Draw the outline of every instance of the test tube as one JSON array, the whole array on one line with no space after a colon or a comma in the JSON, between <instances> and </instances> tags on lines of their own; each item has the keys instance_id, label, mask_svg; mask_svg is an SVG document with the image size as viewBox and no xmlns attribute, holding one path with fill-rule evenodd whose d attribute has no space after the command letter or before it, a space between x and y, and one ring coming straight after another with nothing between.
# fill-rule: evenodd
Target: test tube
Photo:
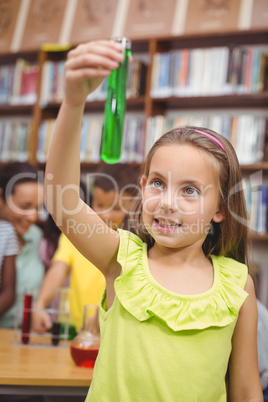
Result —
<instances>
[{"instance_id":1,"label":"test tube","mask_svg":"<svg viewBox=\"0 0 268 402\"><path fill-rule=\"evenodd\" d=\"M122 44L123 52L125 57L117 69L113 70L111 74L107 79L107 95L104 113L104 122L102 135L101 150L100 154L103 161L110 164L115 163L120 159L122 146L122 141L124 126L124 122L126 106L126 98L127 76L129 56L131 55L131 41L127 38L123 37L111 38L114 41Z\"/></svg>"},{"instance_id":2,"label":"test tube","mask_svg":"<svg viewBox=\"0 0 268 402\"><path fill-rule=\"evenodd\" d=\"M26 294L24 295L23 304L23 311L22 330L22 343L27 344L29 343L30 336L31 322L31 314L33 295L31 294Z\"/></svg>"},{"instance_id":3,"label":"test tube","mask_svg":"<svg viewBox=\"0 0 268 402\"><path fill-rule=\"evenodd\" d=\"M53 321L52 332L52 337L51 339L52 345L57 346L59 344L61 333L61 323L56 321L54 323Z\"/></svg>"}]
</instances>

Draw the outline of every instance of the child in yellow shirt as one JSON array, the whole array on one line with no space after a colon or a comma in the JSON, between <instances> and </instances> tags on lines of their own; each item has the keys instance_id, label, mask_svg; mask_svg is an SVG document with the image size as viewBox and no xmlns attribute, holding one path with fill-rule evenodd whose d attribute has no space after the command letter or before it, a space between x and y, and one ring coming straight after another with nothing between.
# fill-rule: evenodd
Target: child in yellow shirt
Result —
<instances>
[{"instance_id":1,"label":"child in yellow shirt","mask_svg":"<svg viewBox=\"0 0 268 402\"><path fill-rule=\"evenodd\" d=\"M62 233L59 240L59 245L52 260L52 265L48 270L43 283L34 308L42 310L48 307L55 295L57 290L63 286L66 279L70 278L69 286L70 320L70 324L74 325L77 332L81 328L83 317L83 311L84 305L91 304L98 305L105 285L105 280L103 274L75 248L71 242ZM83 198L87 201L109 227L116 229L120 227L126 228L128 222L126 218L128 209L131 201L138 191L138 171L135 167L125 164L118 164L116 165L102 165L96 172L92 174L94 181L91 201L87 200L87 194L82 194ZM44 332L50 329L52 325L50 316L44 310L33 314L33 326L35 331L40 332ZM70 219L69 230L78 231L87 231L86 226L82 227L82 225L76 226L74 220ZM80 185L82 192L86 192L84 186Z\"/></svg>"}]
</instances>

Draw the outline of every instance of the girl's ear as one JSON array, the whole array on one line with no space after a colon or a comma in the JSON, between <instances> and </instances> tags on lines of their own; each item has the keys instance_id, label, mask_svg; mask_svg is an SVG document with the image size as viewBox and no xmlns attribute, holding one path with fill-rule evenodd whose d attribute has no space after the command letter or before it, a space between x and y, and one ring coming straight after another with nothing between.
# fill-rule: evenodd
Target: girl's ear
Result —
<instances>
[{"instance_id":1,"label":"girl's ear","mask_svg":"<svg viewBox=\"0 0 268 402\"><path fill-rule=\"evenodd\" d=\"M225 216L223 205L222 204L219 208L219 209L215 214L212 220L217 223L222 222L224 220Z\"/></svg>"},{"instance_id":2,"label":"girl's ear","mask_svg":"<svg viewBox=\"0 0 268 402\"><path fill-rule=\"evenodd\" d=\"M1 187L0 190L0 205L1 207L4 203L3 193L3 189Z\"/></svg>"},{"instance_id":3,"label":"girl's ear","mask_svg":"<svg viewBox=\"0 0 268 402\"><path fill-rule=\"evenodd\" d=\"M143 194L145 189L146 183L147 185L147 180L145 176L143 175L140 180L140 183L142 191L142 196Z\"/></svg>"}]
</instances>

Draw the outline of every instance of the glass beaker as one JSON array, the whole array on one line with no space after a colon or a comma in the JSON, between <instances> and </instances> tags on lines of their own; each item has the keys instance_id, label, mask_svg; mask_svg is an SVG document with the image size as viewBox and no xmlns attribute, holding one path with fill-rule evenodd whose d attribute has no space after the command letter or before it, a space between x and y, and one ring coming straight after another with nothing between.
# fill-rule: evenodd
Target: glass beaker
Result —
<instances>
[{"instance_id":1,"label":"glass beaker","mask_svg":"<svg viewBox=\"0 0 268 402\"><path fill-rule=\"evenodd\" d=\"M83 322L83 326L81 330L78 334L72 341L70 347L71 355L74 361L78 366L82 367L93 368L98 354L100 339L99 323L98 312L98 307L94 305L85 305L84 308Z\"/></svg>"}]
</instances>

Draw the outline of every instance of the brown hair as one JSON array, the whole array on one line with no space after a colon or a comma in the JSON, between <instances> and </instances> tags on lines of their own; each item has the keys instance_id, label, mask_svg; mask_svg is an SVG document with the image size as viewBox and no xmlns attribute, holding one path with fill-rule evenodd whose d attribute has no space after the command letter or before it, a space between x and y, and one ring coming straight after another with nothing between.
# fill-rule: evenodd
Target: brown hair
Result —
<instances>
[{"instance_id":1,"label":"brown hair","mask_svg":"<svg viewBox=\"0 0 268 402\"><path fill-rule=\"evenodd\" d=\"M213 131L202 127L184 127L179 129L174 129L166 133L156 141L148 153L144 166L143 174L147 179L150 169L151 161L155 153L161 146L169 144L184 145L190 145L215 158L215 168L218 172L219 177L220 199L220 203L224 213L224 220L219 223L213 222L210 230L203 244L203 251L207 257L211 254L218 255L223 255L234 259L240 262L248 264L248 240L247 213L244 194L241 185L241 173L239 163L234 148L227 139ZM143 224L142 215L142 201L140 198L132 208L131 215L135 228L136 234L150 247L154 244L154 240L146 230ZM216 138L223 146L225 151L212 139L195 131L196 130L204 131Z\"/></svg>"}]
</instances>

